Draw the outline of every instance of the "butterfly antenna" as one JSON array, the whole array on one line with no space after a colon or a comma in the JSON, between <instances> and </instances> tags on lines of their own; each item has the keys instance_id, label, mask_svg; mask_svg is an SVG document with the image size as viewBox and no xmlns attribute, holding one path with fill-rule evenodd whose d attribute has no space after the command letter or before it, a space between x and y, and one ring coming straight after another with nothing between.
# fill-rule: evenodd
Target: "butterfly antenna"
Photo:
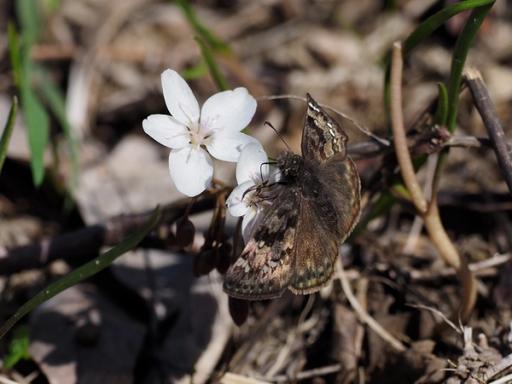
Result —
<instances>
[{"instance_id":1,"label":"butterfly antenna","mask_svg":"<svg viewBox=\"0 0 512 384\"><path fill-rule=\"evenodd\" d=\"M265 125L271 128L276 134L279 138L285 145L287 149L291 152L292 152L291 148L290 147L287 142L286 142L282 136L277 130L270 122L266 121L265 120L264 125Z\"/></svg>"}]
</instances>

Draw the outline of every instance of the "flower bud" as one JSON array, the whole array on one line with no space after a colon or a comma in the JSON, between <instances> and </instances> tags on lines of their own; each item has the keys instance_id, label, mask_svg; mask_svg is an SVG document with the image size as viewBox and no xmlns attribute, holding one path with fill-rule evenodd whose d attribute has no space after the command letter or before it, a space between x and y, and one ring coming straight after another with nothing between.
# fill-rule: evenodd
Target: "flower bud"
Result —
<instances>
[{"instance_id":1,"label":"flower bud","mask_svg":"<svg viewBox=\"0 0 512 384\"><path fill-rule=\"evenodd\" d=\"M212 271L215 267L215 256L213 250L208 249L206 250L202 250L194 259L193 268L193 272L196 277L199 277L203 275L206 275Z\"/></svg>"},{"instance_id":2,"label":"flower bud","mask_svg":"<svg viewBox=\"0 0 512 384\"><path fill-rule=\"evenodd\" d=\"M249 302L245 300L242 300L231 297L230 296L228 302L229 310L230 314L234 322L238 327L244 324L248 317L249 309Z\"/></svg>"},{"instance_id":3,"label":"flower bud","mask_svg":"<svg viewBox=\"0 0 512 384\"><path fill-rule=\"evenodd\" d=\"M183 248L189 245L193 242L195 234L195 228L194 224L190 221L188 217L183 217L178 219L176 223L176 235L177 245Z\"/></svg>"},{"instance_id":4,"label":"flower bud","mask_svg":"<svg viewBox=\"0 0 512 384\"><path fill-rule=\"evenodd\" d=\"M216 268L219 273L224 274L225 274L231 263L232 257L232 247L230 243L222 243L220 247L219 246L218 256L216 262Z\"/></svg>"}]
</instances>

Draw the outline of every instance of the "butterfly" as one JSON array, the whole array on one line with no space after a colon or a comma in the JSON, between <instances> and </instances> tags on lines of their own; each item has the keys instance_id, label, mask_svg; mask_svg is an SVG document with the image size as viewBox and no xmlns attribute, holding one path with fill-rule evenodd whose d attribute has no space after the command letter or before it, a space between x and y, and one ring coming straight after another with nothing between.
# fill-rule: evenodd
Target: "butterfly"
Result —
<instances>
[{"instance_id":1,"label":"butterfly","mask_svg":"<svg viewBox=\"0 0 512 384\"><path fill-rule=\"evenodd\" d=\"M295 294L309 294L317 291L329 281L333 274L340 247L357 223L360 213L360 179L355 165L347 153L346 145L348 138L341 126L324 111L308 93L306 114L301 143L302 156L289 152L279 155L276 162L281 174L279 182L268 185L272 190L272 201L261 212L261 217L243 251L226 272L223 289L231 297L248 300L274 299L281 296L287 288Z\"/></svg>"}]
</instances>

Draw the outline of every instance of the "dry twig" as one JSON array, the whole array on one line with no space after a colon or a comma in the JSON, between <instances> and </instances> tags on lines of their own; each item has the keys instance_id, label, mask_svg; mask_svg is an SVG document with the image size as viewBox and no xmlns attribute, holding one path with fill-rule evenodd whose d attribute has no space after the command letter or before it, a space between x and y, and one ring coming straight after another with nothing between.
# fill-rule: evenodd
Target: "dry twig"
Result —
<instances>
[{"instance_id":1,"label":"dry twig","mask_svg":"<svg viewBox=\"0 0 512 384\"><path fill-rule=\"evenodd\" d=\"M360 304L354 295L347 277L346 275L340 258L338 258L339 275L343 291L350 304L358 316L360 321L367 325L384 340L390 344L395 349L401 352L406 350L405 345L386 330L374 319L367 312Z\"/></svg>"},{"instance_id":2,"label":"dry twig","mask_svg":"<svg viewBox=\"0 0 512 384\"><path fill-rule=\"evenodd\" d=\"M505 134L500 122L486 86L479 71L473 68L467 68L465 72L465 80L473 97L474 103L478 110L488 132L502 172L509 189L512 194L512 162L507 145Z\"/></svg>"},{"instance_id":3,"label":"dry twig","mask_svg":"<svg viewBox=\"0 0 512 384\"><path fill-rule=\"evenodd\" d=\"M486 382L492 378L505 370L510 368L511 366L512 368L512 354L508 354L510 355L505 356L499 363L488 369L483 378ZM497 384L501 379L499 379L493 382L493 383ZM509 381L507 381L501 381L501 383L505 383ZM509 375L506 377L511 378L512 375Z\"/></svg>"}]
</instances>

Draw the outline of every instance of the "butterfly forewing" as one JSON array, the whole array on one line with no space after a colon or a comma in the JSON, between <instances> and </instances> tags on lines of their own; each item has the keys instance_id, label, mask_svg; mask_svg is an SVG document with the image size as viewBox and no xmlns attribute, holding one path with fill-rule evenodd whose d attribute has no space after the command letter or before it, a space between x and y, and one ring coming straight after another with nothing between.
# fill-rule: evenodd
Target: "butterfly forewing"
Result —
<instances>
[{"instance_id":1,"label":"butterfly forewing","mask_svg":"<svg viewBox=\"0 0 512 384\"><path fill-rule=\"evenodd\" d=\"M326 194L325 199L329 200L333 205L337 218L337 226L338 232L337 234L340 244L349 236L357 223L360 215L360 190L361 188L360 181L355 164L348 156L343 162L336 156L326 161L319 169L319 179L323 184L323 190Z\"/></svg>"},{"instance_id":2,"label":"butterfly forewing","mask_svg":"<svg viewBox=\"0 0 512 384\"><path fill-rule=\"evenodd\" d=\"M322 162L337 154L344 159L346 155L346 143L348 138L341 126L324 111L308 93L307 96L307 106L305 124L303 131L301 149L304 158Z\"/></svg>"},{"instance_id":3,"label":"butterfly forewing","mask_svg":"<svg viewBox=\"0 0 512 384\"><path fill-rule=\"evenodd\" d=\"M247 244L239 257L227 271L224 282L224 290L232 297L251 300L269 299L279 297L289 285L292 274L293 264L293 247L296 236L296 226L299 218L300 208L300 195L297 189L290 189L276 185L275 188L281 188L272 205L268 206L254 232L253 236Z\"/></svg>"}]
</instances>

